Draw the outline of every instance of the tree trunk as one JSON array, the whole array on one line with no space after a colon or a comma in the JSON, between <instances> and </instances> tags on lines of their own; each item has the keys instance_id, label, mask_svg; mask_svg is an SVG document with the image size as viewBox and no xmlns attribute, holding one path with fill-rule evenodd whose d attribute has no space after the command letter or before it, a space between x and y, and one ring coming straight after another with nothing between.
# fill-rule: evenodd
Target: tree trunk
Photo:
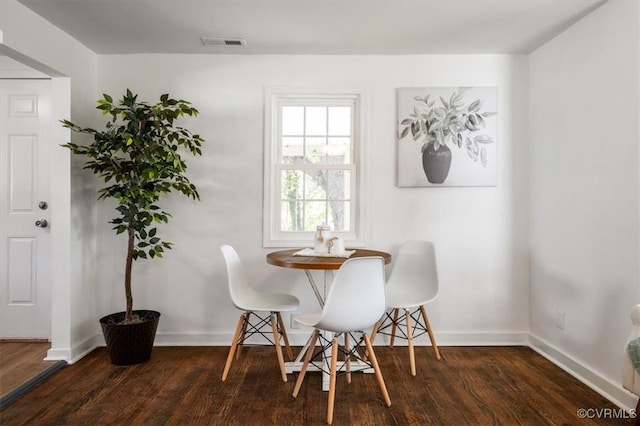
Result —
<instances>
[{"instance_id":1,"label":"tree trunk","mask_svg":"<svg viewBox=\"0 0 640 426\"><path fill-rule=\"evenodd\" d=\"M127 229L128 233L128 245L126 262L125 275L125 285L126 307L125 323L133 321L133 306L131 284L132 265L133 261L133 255L135 235L133 226L129 225Z\"/></svg>"}]
</instances>

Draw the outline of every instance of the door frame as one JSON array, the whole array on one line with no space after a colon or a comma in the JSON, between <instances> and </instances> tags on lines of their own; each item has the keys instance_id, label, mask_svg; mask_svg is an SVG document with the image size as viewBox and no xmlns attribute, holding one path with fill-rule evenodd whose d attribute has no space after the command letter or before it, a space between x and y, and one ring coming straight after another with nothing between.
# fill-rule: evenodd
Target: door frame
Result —
<instances>
[{"instance_id":1,"label":"door frame","mask_svg":"<svg viewBox=\"0 0 640 426\"><path fill-rule=\"evenodd\" d=\"M70 153L60 145L70 140L70 130L54 124L62 119L70 117L71 108L70 97L70 78L63 74L3 44L0 31L0 54L8 57L51 78L51 109L51 150L49 158L51 221L51 259L52 264L51 291L51 348L48 350L46 360L61 360L72 361L71 322L71 197L70 174ZM21 78L18 74L15 78Z\"/></svg>"}]
</instances>

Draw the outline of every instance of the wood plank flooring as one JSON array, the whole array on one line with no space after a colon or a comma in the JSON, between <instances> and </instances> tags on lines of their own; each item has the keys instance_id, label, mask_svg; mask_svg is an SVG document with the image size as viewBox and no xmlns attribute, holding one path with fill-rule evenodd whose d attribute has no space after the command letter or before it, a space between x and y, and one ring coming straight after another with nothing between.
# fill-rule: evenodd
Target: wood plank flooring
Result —
<instances>
[{"instance_id":1,"label":"wood plank flooring","mask_svg":"<svg viewBox=\"0 0 640 426\"><path fill-rule=\"evenodd\" d=\"M99 348L75 364L66 367L0 412L0 425L325 425L327 396L321 389L319 372L308 372L298 398L291 396L297 374L289 375L286 384L281 380L274 349L270 347L244 347L240 359L234 361L227 382L220 382L228 347L156 347L149 362L135 366L121 367L110 365L105 348ZM373 374L354 374L351 385L347 385L344 376L338 376L334 425L622 425L631 423L628 419L579 419L577 412L579 408L619 410L613 404L527 347L441 347L442 360L436 362L431 347L416 347L417 377L410 376L408 355L405 347L376 347L376 351L392 402L391 408L384 405Z\"/></svg>"},{"instance_id":2,"label":"wood plank flooring","mask_svg":"<svg viewBox=\"0 0 640 426\"><path fill-rule=\"evenodd\" d=\"M19 341L0 341L0 400L4 397L31 378L36 376L55 364L55 361L43 361L47 353L47 351L51 346L49 342L43 341L31 341L27 342Z\"/></svg>"}]
</instances>

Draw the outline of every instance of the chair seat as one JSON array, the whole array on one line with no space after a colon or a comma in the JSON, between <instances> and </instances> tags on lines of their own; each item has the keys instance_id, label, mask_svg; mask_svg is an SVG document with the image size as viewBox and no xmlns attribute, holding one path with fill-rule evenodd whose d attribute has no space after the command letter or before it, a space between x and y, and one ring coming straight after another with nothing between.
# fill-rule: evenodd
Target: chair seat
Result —
<instances>
[{"instance_id":1,"label":"chair seat","mask_svg":"<svg viewBox=\"0 0 640 426\"><path fill-rule=\"evenodd\" d=\"M323 313L320 312L316 313L309 313L297 315L293 317L294 320L304 326L313 327L317 324L321 317Z\"/></svg>"},{"instance_id":2,"label":"chair seat","mask_svg":"<svg viewBox=\"0 0 640 426\"><path fill-rule=\"evenodd\" d=\"M277 311L281 312L296 311L299 307L299 299L293 295L277 293L258 293L250 296L250 300L245 300L240 307L240 305L235 305L237 309L250 311L261 312Z\"/></svg>"},{"instance_id":3,"label":"chair seat","mask_svg":"<svg viewBox=\"0 0 640 426\"><path fill-rule=\"evenodd\" d=\"M403 288L387 286L387 307L394 309L403 309L416 308L426 304L434 300L435 297L426 299L416 298L416 294L408 287L401 287Z\"/></svg>"}]
</instances>

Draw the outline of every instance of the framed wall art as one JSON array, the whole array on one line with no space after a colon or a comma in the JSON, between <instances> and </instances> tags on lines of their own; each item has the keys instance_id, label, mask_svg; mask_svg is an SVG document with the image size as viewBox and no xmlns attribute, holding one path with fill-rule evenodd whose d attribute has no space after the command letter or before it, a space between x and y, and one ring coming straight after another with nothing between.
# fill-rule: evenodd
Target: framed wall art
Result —
<instances>
[{"instance_id":1,"label":"framed wall art","mask_svg":"<svg viewBox=\"0 0 640 426\"><path fill-rule=\"evenodd\" d=\"M497 182L497 87L434 87L430 88L397 88L397 171L398 187L466 186L495 186Z\"/></svg>"}]
</instances>

